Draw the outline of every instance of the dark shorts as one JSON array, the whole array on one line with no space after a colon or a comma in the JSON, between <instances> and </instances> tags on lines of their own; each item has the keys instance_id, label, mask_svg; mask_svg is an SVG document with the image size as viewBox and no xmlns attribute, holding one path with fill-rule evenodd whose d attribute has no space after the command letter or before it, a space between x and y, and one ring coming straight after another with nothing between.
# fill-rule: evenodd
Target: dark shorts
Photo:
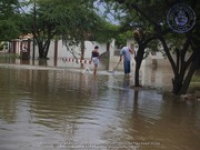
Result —
<instances>
[{"instance_id":1,"label":"dark shorts","mask_svg":"<svg viewBox=\"0 0 200 150\"><path fill-rule=\"evenodd\" d=\"M124 73L126 74L130 73L130 61L124 61Z\"/></svg>"}]
</instances>

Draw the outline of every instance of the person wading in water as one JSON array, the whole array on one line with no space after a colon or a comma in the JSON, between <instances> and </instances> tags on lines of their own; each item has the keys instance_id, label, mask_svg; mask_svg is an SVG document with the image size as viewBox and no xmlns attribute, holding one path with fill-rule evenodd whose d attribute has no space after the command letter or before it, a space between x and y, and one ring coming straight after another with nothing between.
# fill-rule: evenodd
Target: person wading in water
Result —
<instances>
[{"instance_id":1,"label":"person wading in water","mask_svg":"<svg viewBox=\"0 0 200 150\"><path fill-rule=\"evenodd\" d=\"M91 62L93 62L94 66L93 74L96 75L98 66L99 64L99 50L98 52L99 48L98 46L95 46L94 49L91 54Z\"/></svg>"},{"instance_id":2,"label":"person wading in water","mask_svg":"<svg viewBox=\"0 0 200 150\"><path fill-rule=\"evenodd\" d=\"M133 50L126 46L119 46L121 47L120 54L120 60L118 61L121 61L123 57L124 61L124 71L125 75L129 75L130 71L131 73L131 67L130 69L131 63L130 64L131 60L131 55L133 52Z\"/></svg>"}]
</instances>

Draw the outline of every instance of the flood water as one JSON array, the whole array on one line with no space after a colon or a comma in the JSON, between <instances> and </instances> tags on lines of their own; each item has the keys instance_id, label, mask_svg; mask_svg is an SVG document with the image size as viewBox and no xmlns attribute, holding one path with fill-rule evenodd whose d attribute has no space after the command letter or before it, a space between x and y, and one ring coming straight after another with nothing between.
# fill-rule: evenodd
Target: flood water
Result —
<instances>
[{"instance_id":1,"label":"flood water","mask_svg":"<svg viewBox=\"0 0 200 150\"><path fill-rule=\"evenodd\" d=\"M168 97L164 96L160 90L135 90L129 87L133 84L133 76L126 77L119 71L112 73L100 70L96 77L87 72L72 71L65 69L46 69L45 67L21 66L13 64L0 64L0 150L82 150L80 149L89 150L200 150L200 102L196 101L184 102L186 101L173 100ZM155 72L150 67L150 71L146 76L142 75L142 84L169 87L170 78L166 78L167 69L158 68Z\"/></svg>"}]
</instances>

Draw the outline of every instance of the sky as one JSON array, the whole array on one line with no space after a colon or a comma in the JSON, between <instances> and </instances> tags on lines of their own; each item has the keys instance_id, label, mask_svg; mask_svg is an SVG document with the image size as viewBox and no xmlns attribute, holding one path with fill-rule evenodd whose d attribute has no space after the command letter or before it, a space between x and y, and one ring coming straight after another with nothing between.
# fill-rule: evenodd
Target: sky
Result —
<instances>
[{"instance_id":1,"label":"sky","mask_svg":"<svg viewBox=\"0 0 200 150\"><path fill-rule=\"evenodd\" d=\"M106 9L105 8L104 4L102 3L95 3L95 6L98 7L99 11L100 9L99 15L103 15ZM106 16L108 21L110 21L112 23L117 25L118 24L120 23L118 21L114 19L113 15L111 13ZM115 12L110 11L113 13Z\"/></svg>"},{"instance_id":2,"label":"sky","mask_svg":"<svg viewBox=\"0 0 200 150\"><path fill-rule=\"evenodd\" d=\"M101 11L97 13L102 16L103 16L106 9L105 8L105 4L96 2L94 3L96 7ZM107 17L107 21L108 21L114 24L118 25L119 23L119 22L115 20L112 14L111 13L106 16ZM20 10L26 12L30 11L31 7L31 6L27 7L22 7L22 10ZM22 1L30 1L28 0L19 0Z\"/></svg>"}]
</instances>

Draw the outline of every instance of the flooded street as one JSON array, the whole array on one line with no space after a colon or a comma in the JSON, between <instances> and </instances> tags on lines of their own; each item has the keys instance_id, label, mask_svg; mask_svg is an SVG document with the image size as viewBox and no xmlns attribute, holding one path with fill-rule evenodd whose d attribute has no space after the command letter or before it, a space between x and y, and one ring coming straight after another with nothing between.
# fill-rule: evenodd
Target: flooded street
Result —
<instances>
[{"instance_id":1,"label":"flooded street","mask_svg":"<svg viewBox=\"0 0 200 150\"><path fill-rule=\"evenodd\" d=\"M79 150L81 149L86 150L199 150L200 146L200 102L196 101L192 101L186 102L173 100L163 95L160 90L135 90L129 87L134 83L133 73L130 77L124 77L123 73L119 70L113 73L100 70L97 76L94 76L88 72L72 71L65 69L46 69L45 67L23 66L6 64L0 64L0 150L70 150L74 149ZM142 72L141 81L143 85L149 86L153 85L157 88L169 89L171 84L171 79L166 77L168 70L161 67L154 70L150 68L148 73Z\"/></svg>"}]
</instances>

